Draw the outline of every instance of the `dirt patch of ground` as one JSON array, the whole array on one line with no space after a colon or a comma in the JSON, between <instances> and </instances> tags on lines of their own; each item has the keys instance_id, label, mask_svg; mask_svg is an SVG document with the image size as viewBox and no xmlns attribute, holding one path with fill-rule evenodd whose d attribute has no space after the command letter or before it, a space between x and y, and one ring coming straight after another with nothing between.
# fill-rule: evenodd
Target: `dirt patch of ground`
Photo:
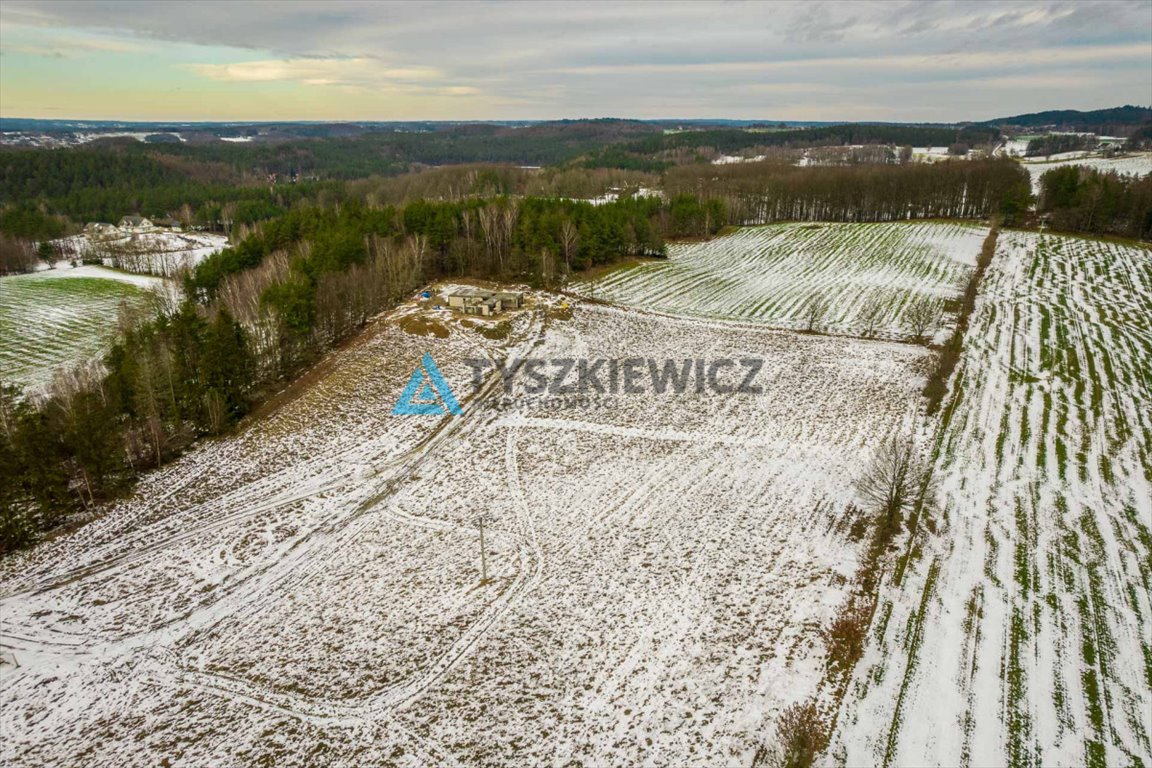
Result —
<instances>
[{"instance_id":1,"label":"dirt patch of ground","mask_svg":"<svg viewBox=\"0 0 1152 768\"><path fill-rule=\"evenodd\" d=\"M434 336L438 338L447 338L450 334L449 329L437 321L419 314L410 314L398 320L399 327L404 331L412 335L429 336Z\"/></svg>"},{"instance_id":2,"label":"dirt patch of ground","mask_svg":"<svg viewBox=\"0 0 1152 768\"><path fill-rule=\"evenodd\" d=\"M511 324L510 320L505 320L495 323L487 323L469 319L464 319L460 321L460 325L471 330L473 330L490 339L495 340L501 340L507 338L511 330Z\"/></svg>"}]
</instances>

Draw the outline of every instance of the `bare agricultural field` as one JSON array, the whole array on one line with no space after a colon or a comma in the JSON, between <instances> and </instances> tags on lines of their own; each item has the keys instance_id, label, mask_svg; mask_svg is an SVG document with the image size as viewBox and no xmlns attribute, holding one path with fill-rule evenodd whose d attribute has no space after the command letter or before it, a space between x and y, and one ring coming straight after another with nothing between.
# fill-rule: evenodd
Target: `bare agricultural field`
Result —
<instances>
[{"instance_id":1,"label":"bare agricultural field","mask_svg":"<svg viewBox=\"0 0 1152 768\"><path fill-rule=\"evenodd\" d=\"M877 639L859 666L844 707L831 754L846 765L1147 765L1152 763L1152 415L1152 255L1147 248L1062 236L1003 231L966 338L964 364L940 439L935 469L940 482L935 520L940 532L925 539L923 555L912 563L902 584L882 593Z\"/></svg>"},{"instance_id":2,"label":"bare agricultural field","mask_svg":"<svg viewBox=\"0 0 1152 768\"><path fill-rule=\"evenodd\" d=\"M898 222L894 223L793 223L744 228L706 242L670 245L667 260L611 273L606 279L574 286L577 293L611 302L676 315L729 319L795 330L808 327L808 302L814 295L826 301L828 307L815 324L817 330L850 335L874 335L901 340L913 335L908 311L919 300L945 301L960 296L989 230L977 224L942 222ZM948 321L944 313L928 330L929 336Z\"/></svg>"},{"instance_id":3,"label":"bare agricultural field","mask_svg":"<svg viewBox=\"0 0 1152 768\"><path fill-rule=\"evenodd\" d=\"M211 442L146 479L134 495L88 527L9 560L0 569L0 641L22 666L0 666L0 757L7 766L89 762L311 765L476 765L674 763L681 765L747 765L783 706L820 692L824 661L821 631L843 600L861 554L842 512L853 497L852 484L879 435L904 426L914 411L927 351L910 345L791 334L750 325L672 318L622 309L577 305L572 313L521 312L503 340L492 340L441 313L448 336L415 336L400 329L401 309L361 343L339 352L313 387L233 437ZM585 403L534 399L518 382L510 408L498 408L501 383L494 376L474 395L466 359L529 356L549 358L764 358L760 394L643 393ZM466 408L461 417L391 416L392 406L423 352L430 352ZM488 582L480 584L478 525L485 512Z\"/></svg>"}]
</instances>

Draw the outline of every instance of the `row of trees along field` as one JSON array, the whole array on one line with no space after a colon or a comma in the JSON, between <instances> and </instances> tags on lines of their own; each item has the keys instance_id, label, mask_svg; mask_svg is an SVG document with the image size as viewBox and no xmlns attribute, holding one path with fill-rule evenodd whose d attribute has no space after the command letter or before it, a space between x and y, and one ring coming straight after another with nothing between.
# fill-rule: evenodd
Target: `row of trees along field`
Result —
<instances>
[{"instance_id":1,"label":"row of trees along field","mask_svg":"<svg viewBox=\"0 0 1152 768\"><path fill-rule=\"evenodd\" d=\"M1066 133L1068 134L1050 134L1029 140L1025 153L1027 157L1045 156L1059 153L1094 149L1098 143L1097 137L1089 134Z\"/></svg>"},{"instance_id":2,"label":"row of trees along field","mask_svg":"<svg viewBox=\"0 0 1152 768\"><path fill-rule=\"evenodd\" d=\"M749 224L788 220L853 221L888 221L915 218L967 218L1003 214L1007 223L1025 214L1032 200L1028 175L1019 164L1006 158L930 164L886 165L805 168L771 163L748 163L719 166L681 166L665 173L665 189L670 196L691 195L703 201L721 201L730 223Z\"/></svg>"},{"instance_id":3,"label":"row of trees along field","mask_svg":"<svg viewBox=\"0 0 1152 768\"><path fill-rule=\"evenodd\" d=\"M503 196L413 201L401 206L368 203L387 188L369 184L345 187L338 204L299 204L271 219L244 228L241 241L204 261L186 280L186 301L153 317L123 317L121 337L100 367L60 377L48 396L31 404L9 389L0 400L0 551L31 542L39 532L127 487L140 471L171 459L199 435L220 433L282 381L293 377L332 345L431 280L464 275L552 286L571 272L635 255L661 253L665 236L710 235L726 224L757 216L798 214L853 221L921 215L989 215L1013 200L1022 171L1009 163L960 162L923 166L815 169L809 187L791 177L799 168L710 169L714 177L670 173L671 197L629 197L603 205L553 198ZM464 171L487 188L512 181L473 170ZM918 194L939 202L909 208ZM454 184L453 177L445 172L436 184Z\"/></svg>"},{"instance_id":4,"label":"row of trees along field","mask_svg":"<svg viewBox=\"0 0 1152 768\"><path fill-rule=\"evenodd\" d=\"M1038 211L1046 217L1053 228L1062 231L1112 235L1152 241L1152 173L1142 177L1108 172L1081 166L1065 166L1048 171L1041 176Z\"/></svg>"}]
</instances>

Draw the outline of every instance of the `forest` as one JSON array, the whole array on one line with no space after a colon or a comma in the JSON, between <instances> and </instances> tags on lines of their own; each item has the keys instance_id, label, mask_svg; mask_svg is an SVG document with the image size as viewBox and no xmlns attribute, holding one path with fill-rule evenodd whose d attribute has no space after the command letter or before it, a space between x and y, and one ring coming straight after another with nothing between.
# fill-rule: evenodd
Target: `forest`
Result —
<instances>
[{"instance_id":1,"label":"forest","mask_svg":"<svg viewBox=\"0 0 1152 768\"><path fill-rule=\"evenodd\" d=\"M630 170L658 174L671 167L720 152L736 152L766 147L880 145L983 145L998 138L997 130L986 127L949 128L883 125L851 125L782 130L715 129L665 133L655 124L626 120L590 120L547 123L517 128L495 125L457 125L430 131L374 131L347 137L292 138L248 143L152 143L126 139L102 139L87 147L50 150L0 149L0 231L14 237L55 237L58 226L50 217L63 215L76 224L116 220L129 211L149 215L174 215L190 224L220 229L270 216L303 198L332 201L341 195L340 180L394 177L429 166L488 164Z\"/></svg>"},{"instance_id":2,"label":"forest","mask_svg":"<svg viewBox=\"0 0 1152 768\"><path fill-rule=\"evenodd\" d=\"M1152 174L1141 178L1079 166L1065 166L1048 171L1041 176L1038 212L1045 217L1053 229L1067 232L1108 235L1144 240L1152 240Z\"/></svg>"}]
</instances>

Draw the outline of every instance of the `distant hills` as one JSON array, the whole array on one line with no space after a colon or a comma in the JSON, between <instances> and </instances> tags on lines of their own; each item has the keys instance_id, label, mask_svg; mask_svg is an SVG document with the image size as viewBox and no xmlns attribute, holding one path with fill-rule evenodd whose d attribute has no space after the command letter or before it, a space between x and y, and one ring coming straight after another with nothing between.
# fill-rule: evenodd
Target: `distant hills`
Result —
<instances>
[{"instance_id":1,"label":"distant hills","mask_svg":"<svg viewBox=\"0 0 1152 768\"><path fill-rule=\"evenodd\" d=\"M971 129L1004 128L1091 132L1104 135L1128 135L1147 132L1152 124L1152 107L1126 105L1102 110L1053 110L1008 116L982 121L960 121L953 123L921 123L894 121L873 121L861 122L716 119L632 119L606 118L546 120L433 121L229 121L183 122L36 119L0 117L0 134L6 134L2 144L38 143L35 137L56 137L48 146L84 143L97 138L134 136L151 144L166 140L196 143L227 141L280 141L311 138L350 138L375 134L438 133L470 138L513 135L537 138L595 139L599 141L625 140L667 131L760 131L803 130L817 132L839 126L857 126Z\"/></svg>"},{"instance_id":2,"label":"distant hills","mask_svg":"<svg viewBox=\"0 0 1152 768\"><path fill-rule=\"evenodd\" d=\"M1029 127L1047 127L1065 130L1076 130L1105 133L1110 126L1134 126L1152 121L1152 108L1130 105L1090 111L1068 110L1053 110L1024 114L984 121L986 125Z\"/></svg>"}]
</instances>

